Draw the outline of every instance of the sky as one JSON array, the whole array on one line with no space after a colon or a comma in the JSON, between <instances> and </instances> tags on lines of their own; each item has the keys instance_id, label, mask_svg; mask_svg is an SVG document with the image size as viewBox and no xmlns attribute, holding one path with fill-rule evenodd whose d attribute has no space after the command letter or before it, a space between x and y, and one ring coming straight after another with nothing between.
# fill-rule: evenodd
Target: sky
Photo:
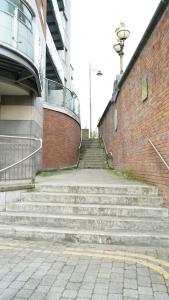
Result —
<instances>
[{"instance_id":1,"label":"sky","mask_svg":"<svg viewBox=\"0 0 169 300\"><path fill-rule=\"evenodd\" d=\"M111 98L113 87L113 83L120 68L120 62L118 54L114 51L113 46L117 39L115 31L121 21L125 23L126 27L130 30L130 37L125 41L124 54L124 71L127 66L147 27L160 1L158 0L96 0L71 0L71 63L74 68L74 89L80 101L81 109L81 120L82 128L89 128L90 122L90 109L89 76L89 64L91 64L92 70L91 82L92 116L92 130L95 130L99 119L102 115L107 104ZM104 74L101 76L96 76L98 69Z\"/></svg>"}]
</instances>

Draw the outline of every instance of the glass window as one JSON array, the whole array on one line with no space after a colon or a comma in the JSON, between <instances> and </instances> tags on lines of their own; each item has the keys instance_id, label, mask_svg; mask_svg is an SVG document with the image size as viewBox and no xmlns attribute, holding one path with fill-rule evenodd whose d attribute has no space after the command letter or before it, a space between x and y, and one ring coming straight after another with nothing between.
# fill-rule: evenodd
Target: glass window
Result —
<instances>
[{"instance_id":1,"label":"glass window","mask_svg":"<svg viewBox=\"0 0 169 300\"><path fill-rule=\"evenodd\" d=\"M32 29L32 25L30 21L29 21L25 15L26 14L23 14L19 9L18 14L18 19L24 23L30 30Z\"/></svg>"},{"instance_id":2,"label":"glass window","mask_svg":"<svg viewBox=\"0 0 169 300\"><path fill-rule=\"evenodd\" d=\"M31 28L32 16L31 12L29 10L25 4L20 0L0 0L0 2L5 3L6 7L7 5L12 6L13 10L17 7L18 7L19 11L18 15L18 19L25 23L29 28ZM1 3L0 6L1 8Z\"/></svg>"},{"instance_id":3,"label":"glass window","mask_svg":"<svg viewBox=\"0 0 169 300\"><path fill-rule=\"evenodd\" d=\"M0 10L4 11L10 14L14 15L15 7L14 5L9 2L5 0L1 0L0 3Z\"/></svg>"},{"instance_id":4,"label":"glass window","mask_svg":"<svg viewBox=\"0 0 169 300\"><path fill-rule=\"evenodd\" d=\"M25 15L30 22L32 21L32 14L31 13L24 3L20 1L19 4L18 8L19 8L21 12Z\"/></svg>"}]
</instances>

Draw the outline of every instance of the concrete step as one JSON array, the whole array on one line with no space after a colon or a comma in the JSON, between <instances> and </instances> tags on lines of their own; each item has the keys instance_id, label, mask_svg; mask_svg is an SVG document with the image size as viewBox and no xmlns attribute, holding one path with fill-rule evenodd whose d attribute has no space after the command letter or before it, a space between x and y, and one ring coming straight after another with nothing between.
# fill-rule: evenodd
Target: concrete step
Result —
<instances>
[{"instance_id":1,"label":"concrete step","mask_svg":"<svg viewBox=\"0 0 169 300\"><path fill-rule=\"evenodd\" d=\"M86 147L82 147L80 150L81 153L99 153L97 154L101 153L105 153L104 149L102 148L91 147L91 148Z\"/></svg>"},{"instance_id":2,"label":"concrete step","mask_svg":"<svg viewBox=\"0 0 169 300\"><path fill-rule=\"evenodd\" d=\"M160 233L152 231L146 232L130 232L130 233L123 231L99 231L75 230L67 228L40 227L27 226L5 225L0 225L0 236L5 237L17 239L22 239L40 240L58 242L84 243L112 244L121 245L127 245L154 246L169 247L169 233L167 232Z\"/></svg>"},{"instance_id":3,"label":"concrete step","mask_svg":"<svg viewBox=\"0 0 169 300\"><path fill-rule=\"evenodd\" d=\"M36 191L50 192L61 193L66 193L87 194L99 194L103 195L107 194L112 195L133 195L146 196L150 195L153 196L157 196L158 194L158 190L155 186L138 184L137 185L133 184L130 185L126 184L118 184L110 185L112 184L102 185L92 185L94 184L88 185L76 185L78 186L70 185L57 185L54 183L52 184L36 184Z\"/></svg>"},{"instance_id":4,"label":"concrete step","mask_svg":"<svg viewBox=\"0 0 169 300\"><path fill-rule=\"evenodd\" d=\"M169 218L145 218L123 217L101 216L79 215L58 215L48 214L21 212L0 212L0 224L5 224L37 226L46 226L60 228L67 227L71 229L78 229L80 228L84 230L105 230L103 231L112 230L116 230L139 231L137 232L144 231L152 231L163 232L169 230Z\"/></svg>"},{"instance_id":5,"label":"concrete step","mask_svg":"<svg viewBox=\"0 0 169 300\"><path fill-rule=\"evenodd\" d=\"M91 158L93 157L89 157L83 156L85 157L80 158L80 161L86 163L87 163L91 164L89 163L93 164L91 163L96 164L102 164L107 163L107 161L105 157L99 158L95 157Z\"/></svg>"},{"instance_id":6,"label":"concrete step","mask_svg":"<svg viewBox=\"0 0 169 300\"><path fill-rule=\"evenodd\" d=\"M115 205L93 204L78 204L52 203L48 202L48 203L39 202L33 203L35 202L15 202L7 204L7 211L23 212L42 213L46 214L67 215L82 215L105 216L134 217L155 218L168 218L169 214L168 213L168 209L160 207L156 208L152 207L125 206Z\"/></svg>"},{"instance_id":7,"label":"concrete step","mask_svg":"<svg viewBox=\"0 0 169 300\"><path fill-rule=\"evenodd\" d=\"M83 165L79 164L78 168L81 169L109 169L109 167L107 166L97 166Z\"/></svg>"},{"instance_id":8,"label":"concrete step","mask_svg":"<svg viewBox=\"0 0 169 300\"><path fill-rule=\"evenodd\" d=\"M82 153L84 154L81 153L80 157L89 159L93 159L93 158L97 161L101 159L106 159L106 157L103 153L99 154L96 155L95 153L91 154L92 153Z\"/></svg>"},{"instance_id":9,"label":"concrete step","mask_svg":"<svg viewBox=\"0 0 169 300\"><path fill-rule=\"evenodd\" d=\"M91 163L87 161L80 161L79 166L80 167L84 168L97 169L97 168L99 169L103 169L107 168L107 164L103 162L102 163L98 163L92 162Z\"/></svg>"},{"instance_id":10,"label":"concrete step","mask_svg":"<svg viewBox=\"0 0 169 300\"><path fill-rule=\"evenodd\" d=\"M97 144L90 144L88 145L83 145L82 144L81 149L102 149L103 150L104 149L101 145Z\"/></svg>"},{"instance_id":11,"label":"concrete step","mask_svg":"<svg viewBox=\"0 0 169 300\"><path fill-rule=\"evenodd\" d=\"M28 201L32 202L59 203L65 203L69 204L73 203L82 204L82 203L89 204L105 204L110 205L108 204L117 205L131 205L157 207L162 206L163 202L163 201L162 197L148 195L150 196L135 195L129 194L131 195L117 194L119 195L103 194L90 194L62 193L46 192L40 193L42 192L25 192L27 193L22 193L22 201L28 202Z\"/></svg>"}]
</instances>

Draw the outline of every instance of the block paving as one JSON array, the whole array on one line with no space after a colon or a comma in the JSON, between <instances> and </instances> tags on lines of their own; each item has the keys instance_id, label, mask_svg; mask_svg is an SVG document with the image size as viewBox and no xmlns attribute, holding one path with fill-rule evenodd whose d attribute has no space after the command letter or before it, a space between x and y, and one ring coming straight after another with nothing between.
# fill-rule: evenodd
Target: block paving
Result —
<instances>
[{"instance_id":1,"label":"block paving","mask_svg":"<svg viewBox=\"0 0 169 300\"><path fill-rule=\"evenodd\" d=\"M72 244L68 243L62 244L40 241L25 241L0 238L0 300L19 300L23 299L40 300L66 300L70 299L83 300L169 300L169 248L137 247L105 245L83 244Z\"/></svg>"}]
</instances>

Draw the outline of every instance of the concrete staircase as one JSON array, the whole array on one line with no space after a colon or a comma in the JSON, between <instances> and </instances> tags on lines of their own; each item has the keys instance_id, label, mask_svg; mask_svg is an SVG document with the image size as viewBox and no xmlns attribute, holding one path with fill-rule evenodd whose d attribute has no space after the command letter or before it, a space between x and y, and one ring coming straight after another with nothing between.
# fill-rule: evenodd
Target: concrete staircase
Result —
<instances>
[{"instance_id":1,"label":"concrete staircase","mask_svg":"<svg viewBox=\"0 0 169 300\"><path fill-rule=\"evenodd\" d=\"M151 185L135 184L115 184L95 185L91 184L71 185L58 185L54 184L38 184L33 192L23 193L21 200L17 202L9 203L6 211L0 213L0 236L29 239L36 239L61 242L83 242L113 244L136 245L169 246L169 214L167 208L162 207L163 199L159 196L157 188Z\"/></svg>"},{"instance_id":2,"label":"concrete staircase","mask_svg":"<svg viewBox=\"0 0 169 300\"><path fill-rule=\"evenodd\" d=\"M82 142L82 144L80 154L80 159L79 166L77 167L84 169L82 168L99 169L104 169L108 168L108 166L105 152L103 147L101 144L99 139L89 139L91 140L86 140Z\"/></svg>"}]
</instances>

